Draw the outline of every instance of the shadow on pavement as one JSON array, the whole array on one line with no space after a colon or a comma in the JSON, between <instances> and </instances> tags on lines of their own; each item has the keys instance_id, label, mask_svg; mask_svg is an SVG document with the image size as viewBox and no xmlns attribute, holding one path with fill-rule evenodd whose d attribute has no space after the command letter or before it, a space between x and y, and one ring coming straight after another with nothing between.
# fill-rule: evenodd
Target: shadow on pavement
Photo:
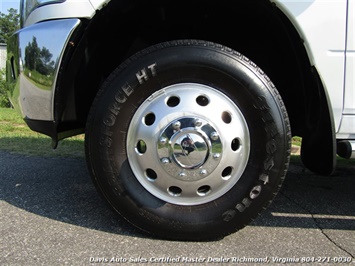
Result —
<instances>
[{"instance_id":1,"label":"shadow on pavement","mask_svg":"<svg viewBox=\"0 0 355 266\"><path fill-rule=\"evenodd\" d=\"M96 190L92 182L84 159L46 158L31 156L16 155L0 151L0 178L1 186L0 195L2 200L16 207L37 215L63 222L92 229L125 235L134 235L144 237L141 233L122 218L103 200Z\"/></svg>"},{"instance_id":2,"label":"shadow on pavement","mask_svg":"<svg viewBox=\"0 0 355 266\"><path fill-rule=\"evenodd\" d=\"M81 159L49 158L33 157L12 154L0 151L0 195L2 200L16 207L34 214L66 223L111 233L141 237L147 237L128 223L111 209L98 194L92 183L87 170L85 160ZM253 226L283 227L300 228L316 228L350 230L355 230L355 165L348 164L339 168L332 177L322 177L305 170L297 159L293 159L283 187L271 206L250 225Z\"/></svg>"},{"instance_id":3,"label":"shadow on pavement","mask_svg":"<svg viewBox=\"0 0 355 266\"><path fill-rule=\"evenodd\" d=\"M304 168L298 157L295 157L291 162L286 179L281 190L270 207L259 218L254 221L253 225L260 226L307 228L329 229L340 230L355 230L355 161L345 161L338 158L338 167L332 176L320 176L315 174Z\"/></svg>"}]
</instances>

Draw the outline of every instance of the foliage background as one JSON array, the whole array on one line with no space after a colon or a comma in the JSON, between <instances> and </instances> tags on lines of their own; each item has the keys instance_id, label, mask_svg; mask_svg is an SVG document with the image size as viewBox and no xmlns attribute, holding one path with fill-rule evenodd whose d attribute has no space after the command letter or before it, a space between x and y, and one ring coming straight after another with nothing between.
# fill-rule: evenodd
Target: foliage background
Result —
<instances>
[{"instance_id":1,"label":"foliage background","mask_svg":"<svg viewBox=\"0 0 355 266\"><path fill-rule=\"evenodd\" d=\"M11 106L9 100L7 96L6 88L5 73L5 69L0 69L0 107L9 107Z\"/></svg>"},{"instance_id":2,"label":"foliage background","mask_svg":"<svg viewBox=\"0 0 355 266\"><path fill-rule=\"evenodd\" d=\"M14 32L19 29L19 23L20 17L17 10L12 8L10 8L7 14L0 12L0 43L8 44L7 43L9 38L13 33ZM6 84L6 80L5 79L6 75L5 69L0 69L0 107L9 107L11 106L7 96Z\"/></svg>"},{"instance_id":3,"label":"foliage background","mask_svg":"<svg viewBox=\"0 0 355 266\"><path fill-rule=\"evenodd\" d=\"M14 32L19 29L19 21L20 17L17 10L12 8L8 9L8 14L3 14L5 13L0 12L0 43L4 43L6 44L9 38L12 34Z\"/></svg>"}]
</instances>

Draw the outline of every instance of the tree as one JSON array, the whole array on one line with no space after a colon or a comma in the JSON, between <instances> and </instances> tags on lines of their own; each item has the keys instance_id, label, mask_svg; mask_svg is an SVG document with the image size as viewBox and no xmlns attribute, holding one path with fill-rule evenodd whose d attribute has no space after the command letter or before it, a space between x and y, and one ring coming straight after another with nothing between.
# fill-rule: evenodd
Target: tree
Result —
<instances>
[{"instance_id":1,"label":"tree","mask_svg":"<svg viewBox=\"0 0 355 266\"><path fill-rule=\"evenodd\" d=\"M8 10L8 14L3 14L5 13L0 12L0 43L7 43L8 40L12 33L19 29L19 21L20 17L16 9L11 8Z\"/></svg>"},{"instance_id":2,"label":"tree","mask_svg":"<svg viewBox=\"0 0 355 266\"><path fill-rule=\"evenodd\" d=\"M5 13L0 12L0 43L4 43L6 44L9 38L13 33L14 32L19 29L19 21L20 17L16 9L11 8L8 10L8 14L3 14ZM7 97L6 88L5 73L5 69L0 69L0 107L9 107L10 103Z\"/></svg>"},{"instance_id":3,"label":"tree","mask_svg":"<svg viewBox=\"0 0 355 266\"><path fill-rule=\"evenodd\" d=\"M6 89L5 73L5 69L0 69L0 107L9 107L11 106L9 100L7 96Z\"/></svg>"},{"instance_id":4,"label":"tree","mask_svg":"<svg viewBox=\"0 0 355 266\"><path fill-rule=\"evenodd\" d=\"M36 37L33 37L32 42L29 42L27 46L25 48L25 66L28 70L32 71L34 70L43 75L50 75L53 71L55 63L52 59L52 55L49 50L45 47L40 48L38 45Z\"/></svg>"},{"instance_id":5,"label":"tree","mask_svg":"<svg viewBox=\"0 0 355 266\"><path fill-rule=\"evenodd\" d=\"M37 64L36 60L39 56L40 52L40 49L37 43L37 41L36 37L33 36L32 42L28 43L28 44L25 48L25 65L29 70L33 70L37 69L36 62Z\"/></svg>"}]
</instances>

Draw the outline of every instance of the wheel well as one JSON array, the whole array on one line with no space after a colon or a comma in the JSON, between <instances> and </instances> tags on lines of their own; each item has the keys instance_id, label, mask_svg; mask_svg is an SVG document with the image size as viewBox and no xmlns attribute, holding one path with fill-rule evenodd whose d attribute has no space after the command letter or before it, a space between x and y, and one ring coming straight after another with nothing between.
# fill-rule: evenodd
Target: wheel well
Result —
<instances>
[{"instance_id":1,"label":"wheel well","mask_svg":"<svg viewBox=\"0 0 355 266\"><path fill-rule=\"evenodd\" d=\"M151 45L165 41L180 39L200 39L222 44L242 53L256 63L270 78L274 82L282 97L289 115L293 134L305 138L313 132L316 124L318 132L331 124L317 122L324 111L329 112L327 103L324 97L324 90L317 78L316 70L311 66L301 39L291 23L278 8L267 0L249 1L236 1L222 0L217 3L210 1L190 0L188 1L111 1L106 7L102 8L88 24L77 49L80 56L76 57L76 63L71 66L74 83L68 84L75 91L72 109L68 104L67 110L76 110L76 119L80 125L84 125L92 102L103 80L122 62L134 53ZM311 138L316 138L322 133L318 133ZM329 114L325 119L330 120Z\"/></svg>"}]
</instances>

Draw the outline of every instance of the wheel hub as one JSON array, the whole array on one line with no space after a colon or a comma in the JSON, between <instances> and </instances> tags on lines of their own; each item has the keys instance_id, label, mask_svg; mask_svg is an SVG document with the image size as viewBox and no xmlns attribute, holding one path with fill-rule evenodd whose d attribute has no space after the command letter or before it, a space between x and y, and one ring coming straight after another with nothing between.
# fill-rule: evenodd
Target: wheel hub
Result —
<instances>
[{"instance_id":1,"label":"wheel hub","mask_svg":"<svg viewBox=\"0 0 355 266\"><path fill-rule=\"evenodd\" d=\"M222 145L217 132L206 120L195 117L184 117L176 120L169 124L161 133L157 142L157 152L163 168L166 172L168 174L180 180L191 181L199 180L210 174L218 165L222 150Z\"/></svg>"}]
</instances>

